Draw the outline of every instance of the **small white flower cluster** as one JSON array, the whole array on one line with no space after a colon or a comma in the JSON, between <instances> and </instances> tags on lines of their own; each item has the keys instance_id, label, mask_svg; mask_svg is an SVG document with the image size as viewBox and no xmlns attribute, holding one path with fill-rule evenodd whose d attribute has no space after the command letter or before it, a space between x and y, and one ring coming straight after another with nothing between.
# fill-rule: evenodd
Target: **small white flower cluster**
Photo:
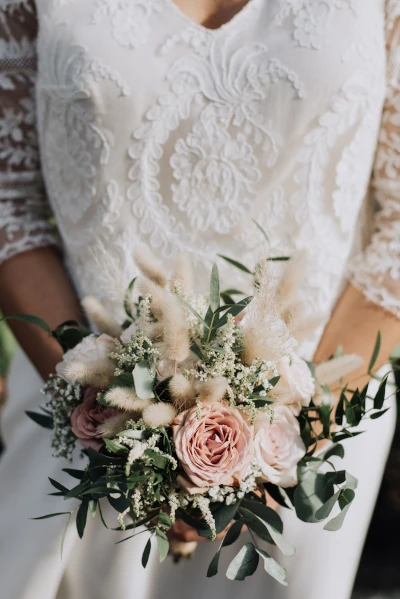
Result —
<instances>
[{"instance_id":1,"label":"small white flower cluster","mask_svg":"<svg viewBox=\"0 0 400 599\"><path fill-rule=\"evenodd\" d=\"M133 369L138 362L149 359L151 356L156 360L159 356L159 351L153 346L152 341L141 332L137 331L132 335L130 343L124 346L119 340L115 340L116 352L110 353L108 357L112 360L115 360L117 364L115 371L115 376L118 376L126 372L127 367Z\"/></svg>"},{"instance_id":2,"label":"small white flower cluster","mask_svg":"<svg viewBox=\"0 0 400 599\"><path fill-rule=\"evenodd\" d=\"M257 480L262 474L257 462L254 460L250 466L248 472L238 487L222 485L210 487L205 496L209 498L211 503L218 502L225 503L226 505L230 505L243 498L248 493L254 490L257 486Z\"/></svg>"},{"instance_id":3,"label":"small white flower cluster","mask_svg":"<svg viewBox=\"0 0 400 599\"><path fill-rule=\"evenodd\" d=\"M47 397L46 408L51 411L53 422L53 434L51 443L54 457L62 457L71 460L73 451L76 443L76 438L72 431L70 418L73 411L78 404L82 402L83 390L82 385L67 383L61 376L51 375L41 391Z\"/></svg>"}]
</instances>

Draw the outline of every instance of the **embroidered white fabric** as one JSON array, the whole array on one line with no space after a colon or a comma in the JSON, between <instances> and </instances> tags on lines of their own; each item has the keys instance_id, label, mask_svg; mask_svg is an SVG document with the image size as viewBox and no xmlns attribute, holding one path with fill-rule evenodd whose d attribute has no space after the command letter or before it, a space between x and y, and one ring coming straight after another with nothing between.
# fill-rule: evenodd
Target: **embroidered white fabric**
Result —
<instances>
[{"instance_id":1,"label":"embroidered white fabric","mask_svg":"<svg viewBox=\"0 0 400 599\"><path fill-rule=\"evenodd\" d=\"M397 0L385 4L384 0L251 0L227 25L212 31L194 23L170 0L88 0L83 4L73 0L3 0L0 16L0 185L0 261L33 247L56 242L48 217L48 203L52 206L71 268L81 291L107 297L109 288L124 286L135 273L132 258L134 243L147 243L166 261L176 252L190 252L197 270L199 284L204 285L210 261L220 253L252 264L264 239L253 221L257 221L268 234L271 255L307 252L307 269L299 298L309 313L323 313L326 321L343 285L350 265L354 284L374 301L400 316L399 183L400 148L396 128L399 117L399 12ZM371 193L367 195L385 98L385 105ZM105 247L110 276L97 266ZM374 221L368 212L373 202L379 202L380 210ZM370 241L364 253L349 261L361 247L361 239ZM275 276L279 277L284 266L277 263ZM227 266L221 263L222 275L228 277Z\"/></svg>"}]
</instances>

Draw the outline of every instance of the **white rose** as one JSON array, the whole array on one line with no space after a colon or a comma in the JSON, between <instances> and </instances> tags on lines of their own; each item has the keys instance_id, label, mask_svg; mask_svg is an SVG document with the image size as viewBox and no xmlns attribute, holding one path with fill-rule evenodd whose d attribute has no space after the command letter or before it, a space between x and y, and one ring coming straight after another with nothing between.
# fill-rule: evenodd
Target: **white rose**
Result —
<instances>
[{"instance_id":1,"label":"white rose","mask_svg":"<svg viewBox=\"0 0 400 599\"><path fill-rule=\"evenodd\" d=\"M297 484L297 464L305 455L306 449L300 435L300 427L298 421L289 408L285 406L275 406L272 413L266 412L259 412L255 424L255 433L254 442L255 454L259 468L262 472L261 480L270 482L284 488L293 486Z\"/></svg>"},{"instance_id":2,"label":"white rose","mask_svg":"<svg viewBox=\"0 0 400 599\"><path fill-rule=\"evenodd\" d=\"M109 383L113 376L115 368L115 363L108 358L109 353L116 351L113 338L105 334L98 336L92 335L87 336L76 346L65 353L62 361L56 367L57 374L63 378L69 383L80 383L84 385L88 385L104 387Z\"/></svg>"},{"instance_id":3,"label":"white rose","mask_svg":"<svg viewBox=\"0 0 400 599\"><path fill-rule=\"evenodd\" d=\"M289 406L295 415L299 415L301 410L302 406L308 406L315 392L315 382L308 366L306 362L295 354L281 358L277 364L278 373L281 378L271 393L279 404Z\"/></svg>"}]
</instances>

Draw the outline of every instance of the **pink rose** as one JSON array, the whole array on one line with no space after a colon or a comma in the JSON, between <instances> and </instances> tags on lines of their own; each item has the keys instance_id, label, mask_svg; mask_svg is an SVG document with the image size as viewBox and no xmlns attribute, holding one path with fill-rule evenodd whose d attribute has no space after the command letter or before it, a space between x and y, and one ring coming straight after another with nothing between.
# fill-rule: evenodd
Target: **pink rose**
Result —
<instances>
[{"instance_id":1,"label":"pink rose","mask_svg":"<svg viewBox=\"0 0 400 599\"><path fill-rule=\"evenodd\" d=\"M116 414L117 410L101 406L97 401L97 396L99 389L92 387L85 389L83 403L76 407L71 416L71 425L72 431L76 436L84 447L91 447L96 450L100 449L103 443L99 428L107 419Z\"/></svg>"},{"instance_id":2,"label":"pink rose","mask_svg":"<svg viewBox=\"0 0 400 599\"><path fill-rule=\"evenodd\" d=\"M243 477L253 457L252 427L247 424L240 411L236 408L226 407L220 404L211 404L203 406L199 420L197 416L197 406L179 414L172 423L173 434L177 455L184 470L191 483L196 487L202 488L215 485L232 485L239 482Z\"/></svg>"}]
</instances>

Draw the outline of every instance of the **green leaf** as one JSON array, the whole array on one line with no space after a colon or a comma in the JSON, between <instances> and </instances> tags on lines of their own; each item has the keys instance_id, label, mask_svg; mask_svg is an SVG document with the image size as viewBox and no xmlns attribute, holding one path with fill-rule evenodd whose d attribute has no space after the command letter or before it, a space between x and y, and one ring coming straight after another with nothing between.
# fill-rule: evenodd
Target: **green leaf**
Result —
<instances>
[{"instance_id":1,"label":"green leaf","mask_svg":"<svg viewBox=\"0 0 400 599\"><path fill-rule=\"evenodd\" d=\"M228 505L221 503L211 504L211 510L214 519L217 535L224 530L234 518L241 504L240 500ZM199 521L203 523L199 526L195 526L199 535L203 537L212 537L212 532L208 525L203 521Z\"/></svg>"},{"instance_id":2,"label":"green leaf","mask_svg":"<svg viewBox=\"0 0 400 599\"><path fill-rule=\"evenodd\" d=\"M323 460L328 461L331 457L335 456L339 457L343 459L345 455L345 451L343 446L341 444L335 443L325 452L320 456Z\"/></svg>"},{"instance_id":3,"label":"green leaf","mask_svg":"<svg viewBox=\"0 0 400 599\"><path fill-rule=\"evenodd\" d=\"M85 473L83 470L72 469L68 468L66 468L62 469L62 471L67 473L68 474L72 477L78 479L82 479Z\"/></svg>"},{"instance_id":4,"label":"green leaf","mask_svg":"<svg viewBox=\"0 0 400 599\"><path fill-rule=\"evenodd\" d=\"M239 519L232 524L226 533L223 539L217 552L214 556L208 568L207 577L211 577L217 575L218 571L219 560L222 548L230 545L234 543L239 537L244 523L244 519Z\"/></svg>"},{"instance_id":5,"label":"green leaf","mask_svg":"<svg viewBox=\"0 0 400 599\"><path fill-rule=\"evenodd\" d=\"M259 555L257 552L253 543L246 543L231 562L226 573L227 578L231 580L244 580L247 576L251 576L257 569L259 561Z\"/></svg>"},{"instance_id":6,"label":"green leaf","mask_svg":"<svg viewBox=\"0 0 400 599\"><path fill-rule=\"evenodd\" d=\"M277 532L282 533L283 531L283 524L281 519L277 512L264 504L260 502L251 500L243 499L241 506L256 515L260 518L265 522L272 526Z\"/></svg>"},{"instance_id":7,"label":"green leaf","mask_svg":"<svg viewBox=\"0 0 400 599\"><path fill-rule=\"evenodd\" d=\"M323 475L317 474L313 476L308 476L303 480L301 480L294 493L293 502L298 518L304 522L313 523L319 522L315 515L316 513L329 497L324 496L321 500L321 496L325 487Z\"/></svg>"},{"instance_id":8,"label":"green leaf","mask_svg":"<svg viewBox=\"0 0 400 599\"><path fill-rule=\"evenodd\" d=\"M131 307L132 303L132 293L135 282L137 278L136 276L130 283L125 294L124 301L124 308L126 313L128 317L133 319L134 317L132 313Z\"/></svg>"},{"instance_id":9,"label":"green leaf","mask_svg":"<svg viewBox=\"0 0 400 599\"><path fill-rule=\"evenodd\" d=\"M0 320L0 322L4 320L6 321L11 320L15 320L34 325L41 329L50 334L52 333L51 329L47 323L42 319L36 316L32 315L24 314L26 315L13 315L2 317Z\"/></svg>"},{"instance_id":10,"label":"green leaf","mask_svg":"<svg viewBox=\"0 0 400 599\"><path fill-rule=\"evenodd\" d=\"M135 390L137 395L140 399L150 399L155 397L154 390L153 392L154 378L150 371L149 366L147 361L142 361L137 363L133 371L133 377L135 386Z\"/></svg>"},{"instance_id":11,"label":"green leaf","mask_svg":"<svg viewBox=\"0 0 400 599\"><path fill-rule=\"evenodd\" d=\"M89 503L89 510L93 518L94 516L95 518L97 511L98 500L90 500Z\"/></svg>"},{"instance_id":12,"label":"green leaf","mask_svg":"<svg viewBox=\"0 0 400 599\"><path fill-rule=\"evenodd\" d=\"M287 587L287 582L285 581L287 574L286 570L281 566L267 553L261 549L256 546L255 549L258 554L262 557L264 564L264 568L267 573L281 584Z\"/></svg>"},{"instance_id":13,"label":"green leaf","mask_svg":"<svg viewBox=\"0 0 400 599\"><path fill-rule=\"evenodd\" d=\"M202 318L198 312L186 301L183 297L179 296L179 300L191 311L194 315L206 328L207 329L209 328L206 321Z\"/></svg>"},{"instance_id":14,"label":"green leaf","mask_svg":"<svg viewBox=\"0 0 400 599\"><path fill-rule=\"evenodd\" d=\"M387 408L383 410L375 413L370 416L371 419L373 420L378 419L386 413L390 408Z\"/></svg>"},{"instance_id":15,"label":"green leaf","mask_svg":"<svg viewBox=\"0 0 400 599\"><path fill-rule=\"evenodd\" d=\"M66 493L70 490L60 483L49 477L48 478L53 487L60 491L64 492L62 493Z\"/></svg>"},{"instance_id":16,"label":"green leaf","mask_svg":"<svg viewBox=\"0 0 400 599\"><path fill-rule=\"evenodd\" d=\"M272 526L268 523L266 523L267 529L275 543L280 550L284 556L289 557L295 555L296 551L294 547L286 540L280 532L279 532Z\"/></svg>"},{"instance_id":17,"label":"green leaf","mask_svg":"<svg viewBox=\"0 0 400 599\"><path fill-rule=\"evenodd\" d=\"M218 269L216 263L214 263L212 269L210 284L210 307L213 312L219 308L220 304L220 287Z\"/></svg>"},{"instance_id":18,"label":"green leaf","mask_svg":"<svg viewBox=\"0 0 400 599\"><path fill-rule=\"evenodd\" d=\"M193 353L201 360L203 361L204 359L204 357L199 347L196 342L193 342L190 348Z\"/></svg>"},{"instance_id":19,"label":"green leaf","mask_svg":"<svg viewBox=\"0 0 400 599\"><path fill-rule=\"evenodd\" d=\"M240 270L252 275L256 274L246 267L246 266L239 262L230 258L220 254L218 254L218 256L230 264L234 266Z\"/></svg>"},{"instance_id":20,"label":"green leaf","mask_svg":"<svg viewBox=\"0 0 400 599\"><path fill-rule=\"evenodd\" d=\"M381 346L381 333L379 330L378 332L373 352L368 368L368 372L370 373L374 367L378 358Z\"/></svg>"},{"instance_id":21,"label":"green leaf","mask_svg":"<svg viewBox=\"0 0 400 599\"><path fill-rule=\"evenodd\" d=\"M50 416L43 414L42 414L27 410L25 413L28 417L36 423L44 428L51 429L53 429L53 418Z\"/></svg>"},{"instance_id":22,"label":"green leaf","mask_svg":"<svg viewBox=\"0 0 400 599\"><path fill-rule=\"evenodd\" d=\"M343 501L344 501L342 509L340 513L336 517L331 520L324 526L324 530L331 531L336 531L340 529L343 523L347 513L355 496L355 492L351 489L345 489L342 494Z\"/></svg>"},{"instance_id":23,"label":"green leaf","mask_svg":"<svg viewBox=\"0 0 400 599\"><path fill-rule=\"evenodd\" d=\"M74 498L78 496L89 488L90 484L88 480L87 480L82 483L78 485L66 493L64 497L65 500Z\"/></svg>"},{"instance_id":24,"label":"green leaf","mask_svg":"<svg viewBox=\"0 0 400 599\"><path fill-rule=\"evenodd\" d=\"M391 353L389 358L391 362L392 361L396 361L400 360L400 343L398 343L394 348Z\"/></svg>"},{"instance_id":25,"label":"green leaf","mask_svg":"<svg viewBox=\"0 0 400 599\"><path fill-rule=\"evenodd\" d=\"M160 562L163 562L167 556L169 551L169 542L167 537L164 532L158 529L156 529L156 534L159 556Z\"/></svg>"},{"instance_id":26,"label":"green leaf","mask_svg":"<svg viewBox=\"0 0 400 599\"><path fill-rule=\"evenodd\" d=\"M171 528L173 524L170 518L167 513L163 512L160 512L158 518L158 524L166 527Z\"/></svg>"},{"instance_id":27,"label":"green leaf","mask_svg":"<svg viewBox=\"0 0 400 599\"><path fill-rule=\"evenodd\" d=\"M107 448L111 453L119 454L123 453L127 453L127 448L123 445L116 441L111 439L104 438L103 441L104 441Z\"/></svg>"},{"instance_id":28,"label":"green leaf","mask_svg":"<svg viewBox=\"0 0 400 599\"><path fill-rule=\"evenodd\" d=\"M258 222L254 219L252 219L252 221L256 226L259 230L267 242L269 243L269 239L267 234L265 231Z\"/></svg>"},{"instance_id":29,"label":"green leaf","mask_svg":"<svg viewBox=\"0 0 400 599\"><path fill-rule=\"evenodd\" d=\"M381 410L383 406L385 400L386 394L386 388L388 377L388 375L383 378L383 379L379 387L374 399L374 409L379 410Z\"/></svg>"},{"instance_id":30,"label":"green leaf","mask_svg":"<svg viewBox=\"0 0 400 599\"><path fill-rule=\"evenodd\" d=\"M71 512L67 511L65 512L61 512L48 514L40 517L29 518L31 519L34 520L39 520L51 518L67 514L71 514Z\"/></svg>"},{"instance_id":31,"label":"green leaf","mask_svg":"<svg viewBox=\"0 0 400 599\"><path fill-rule=\"evenodd\" d=\"M289 261L290 259L290 257L284 256L280 256L276 257L273 257L267 258L267 261L279 262L282 261Z\"/></svg>"},{"instance_id":32,"label":"green leaf","mask_svg":"<svg viewBox=\"0 0 400 599\"><path fill-rule=\"evenodd\" d=\"M267 542L272 544L274 543L273 539L268 530L264 521L256 515L251 512L247 509L242 507L239 511L240 516L243 518L247 526L261 539Z\"/></svg>"},{"instance_id":33,"label":"green leaf","mask_svg":"<svg viewBox=\"0 0 400 599\"><path fill-rule=\"evenodd\" d=\"M283 507L290 509L290 508L285 501L285 500L282 496L279 487L271 483L264 483L264 487L268 493L272 498L274 500L280 505Z\"/></svg>"},{"instance_id":34,"label":"green leaf","mask_svg":"<svg viewBox=\"0 0 400 599\"><path fill-rule=\"evenodd\" d=\"M124 373L120 375L115 377L114 377L111 383L110 388L119 387L128 387L132 388L134 383L133 379L133 375L130 373Z\"/></svg>"},{"instance_id":35,"label":"green leaf","mask_svg":"<svg viewBox=\"0 0 400 599\"><path fill-rule=\"evenodd\" d=\"M87 520L87 517L89 505L89 500L85 498L82 502L78 510L76 520L76 525L78 534L81 539L83 536Z\"/></svg>"},{"instance_id":36,"label":"green leaf","mask_svg":"<svg viewBox=\"0 0 400 599\"><path fill-rule=\"evenodd\" d=\"M150 555L151 549L151 539L148 539L144 550L142 556L142 564L143 568L146 568Z\"/></svg>"},{"instance_id":37,"label":"green leaf","mask_svg":"<svg viewBox=\"0 0 400 599\"><path fill-rule=\"evenodd\" d=\"M333 495L316 511L315 515L317 519L322 520L328 518L339 497L343 490L339 490Z\"/></svg>"}]
</instances>

